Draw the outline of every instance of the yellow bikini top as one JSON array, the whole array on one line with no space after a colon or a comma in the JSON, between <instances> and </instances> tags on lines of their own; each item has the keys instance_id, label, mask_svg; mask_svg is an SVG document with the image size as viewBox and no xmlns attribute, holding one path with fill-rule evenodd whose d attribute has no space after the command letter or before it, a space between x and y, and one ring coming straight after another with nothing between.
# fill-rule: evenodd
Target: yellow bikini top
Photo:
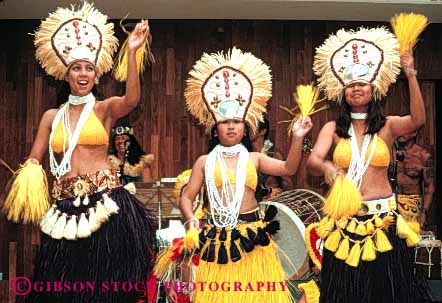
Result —
<instances>
[{"instance_id":1,"label":"yellow bikini top","mask_svg":"<svg viewBox=\"0 0 442 303\"><path fill-rule=\"evenodd\" d=\"M257 173L256 168L252 160L249 159L247 165L246 183L245 185L251 189L255 191L257 186L258 181L258 177ZM219 163L218 165L218 161L215 166L214 179L215 184L218 188L222 186L222 178ZM227 168L227 175L229 179L231 184L235 184L236 182L236 178L235 174L231 169Z\"/></svg>"},{"instance_id":2,"label":"yellow bikini top","mask_svg":"<svg viewBox=\"0 0 442 303\"><path fill-rule=\"evenodd\" d=\"M333 156L333 161L335 165L341 168L348 168L350 164L352 155L352 151L350 141L350 139L341 139L338 143L334 151ZM381 167L388 167L390 160L390 154L388 146L385 142L381 137L377 136L377 141L376 148L370 163L370 166ZM366 162L371 152L372 144L373 141L371 141L368 147L365 159Z\"/></svg>"},{"instance_id":3,"label":"yellow bikini top","mask_svg":"<svg viewBox=\"0 0 442 303\"><path fill-rule=\"evenodd\" d=\"M101 122L96 116L93 110L92 110L81 131L78 140L77 145L108 145L109 136ZM67 134L67 130L63 131L64 126L62 120L60 120L53 134L52 139L50 143L54 152L59 153L63 152L63 146L64 134ZM69 140L70 139L66 138L65 148L67 149L69 145Z\"/></svg>"}]
</instances>

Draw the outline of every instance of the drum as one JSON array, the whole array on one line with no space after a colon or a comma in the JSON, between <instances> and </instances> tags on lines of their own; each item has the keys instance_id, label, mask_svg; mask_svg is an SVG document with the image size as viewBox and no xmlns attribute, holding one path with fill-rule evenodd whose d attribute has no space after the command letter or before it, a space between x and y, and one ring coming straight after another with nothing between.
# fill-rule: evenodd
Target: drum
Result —
<instances>
[{"instance_id":1,"label":"drum","mask_svg":"<svg viewBox=\"0 0 442 303\"><path fill-rule=\"evenodd\" d=\"M271 200L261 202L260 205L264 209L270 205L274 205L279 210L276 218L280 223L281 228L279 232L273 236L273 239L279 247L278 252L283 267L289 279L294 280L301 279L309 270L309 256L305 241L305 236L306 226L321 221L321 215L320 211L323 206L324 198L314 191L303 189L297 189L283 192Z\"/></svg>"},{"instance_id":2,"label":"drum","mask_svg":"<svg viewBox=\"0 0 442 303\"><path fill-rule=\"evenodd\" d=\"M420 278L431 279L442 279L442 242L439 240L421 240L415 248L415 275Z\"/></svg>"}]
</instances>

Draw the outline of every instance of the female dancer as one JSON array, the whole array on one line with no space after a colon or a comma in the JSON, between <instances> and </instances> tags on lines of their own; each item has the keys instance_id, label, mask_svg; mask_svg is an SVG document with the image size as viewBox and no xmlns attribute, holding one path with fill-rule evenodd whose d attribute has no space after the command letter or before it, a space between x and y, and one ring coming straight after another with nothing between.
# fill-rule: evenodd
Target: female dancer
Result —
<instances>
[{"instance_id":1,"label":"female dancer","mask_svg":"<svg viewBox=\"0 0 442 303\"><path fill-rule=\"evenodd\" d=\"M139 22L128 39L127 50L127 71L126 94L120 97L114 96L101 101L96 101L94 85L100 76L112 67L112 55L116 49L118 41L113 34L113 24L107 22L107 17L85 2L78 10L59 8L44 21L34 36L38 59L48 74L69 84L70 94L60 109L51 109L44 113L28 161L14 181L9 198L14 200L14 189L30 190L39 175L32 174L32 179L21 178L26 174L40 170L40 177L44 178L40 164L48 148L51 172L56 179L52 191L52 205L40 224L43 233L39 255L35 267L33 280L44 283L60 283L61 288L49 287L40 292L34 289L30 297L30 302L136 302L143 289L143 285L134 283L144 281L152 268L155 256L154 241L155 232L150 214L139 201L121 187L116 171L111 170L107 157L109 133L114 122L135 108L140 100L140 83L136 66L136 52L145 42L149 34L148 21ZM39 213L31 218L9 211L8 218L38 221ZM36 188L34 193L47 191L47 187Z\"/></svg>"},{"instance_id":2,"label":"female dancer","mask_svg":"<svg viewBox=\"0 0 442 303\"><path fill-rule=\"evenodd\" d=\"M269 209L265 216L261 216L255 196L258 172L276 176L294 175L301 158L301 148L304 137L313 126L309 118L300 119L294 125L287 161L278 160L258 152L252 152L249 137L250 132L256 132L257 122L261 120L268 100L271 96L271 78L269 68L259 59L234 47L227 55L221 53L210 55L206 54L194 65L185 94L187 105L190 111L212 134L209 154L201 156L194 164L189 182L183 191L180 202L180 206L188 233L192 230L199 229L199 221L192 212L192 202L205 183L209 204L210 213L208 222L200 232L200 259L196 273L196 289L192 302L256 302L261 301L277 303L290 302L291 297L287 287L283 271L270 235L279 229L277 222L271 222L276 213L275 209Z\"/></svg>"},{"instance_id":3,"label":"female dancer","mask_svg":"<svg viewBox=\"0 0 442 303\"><path fill-rule=\"evenodd\" d=\"M406 247L415 245L419 238L398 213L396 201L387 176L391 146L397 137L418 129L425 121L425 108L416 76L412 53L399 54L397 39L385 28L363 29L356 31L340 30L317 49L314 65L314 70L319 77L319 84L329 99L340 103L340 111L336 121L326 123L323 127L308 161L308 166L312 171L325 176L325 180L333 185L325 204L324 211L326 216L317 229L318 233L325 241L321 275L320 302L362 302L418 302L416 283L413 276L410 250ZM410 97L410 115L402 117L383 115L379 102L380 97L385 96L391 83L395 82L401 66L408 80ZM333 161L326 160L327 155L333 148Z\"/></svg>"}]
</instances>

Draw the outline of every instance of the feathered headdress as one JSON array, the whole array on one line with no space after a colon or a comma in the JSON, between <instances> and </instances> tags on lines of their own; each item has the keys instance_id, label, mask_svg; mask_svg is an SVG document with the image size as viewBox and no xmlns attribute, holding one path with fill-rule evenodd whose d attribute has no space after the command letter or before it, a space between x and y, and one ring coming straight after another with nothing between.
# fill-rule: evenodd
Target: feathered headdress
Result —
<instances>
[{"instance_id":1,"label":"feathered headdress","mask_svg":"<svg viewBox=\"0 0 442 303\"><path fill-rule=\"evenodd\" d=\"M190 77L187 81L185 96L187 108L194 117L209 131L215 123L229 119L239 119L247 122L252 131L255 132L258 124L266 110L266 105L271 96L272 87L270 69L264 62L250 53L245 53L235 47L225 54L221 52L209 55L206 52L189 73Z\"/></svg>"},{"instance_id":2,"label":"feathered headdress","mask_svg":"<svg viewBox=\"0 0 442 303\"><path fill-rule=\"evenodd\" d=\"M100 12L91 4L84 2L81 8L77 9L72 4L71 8L59 8L47 18L43 21L35 33L36 58L48 74L60 80L64 78L69 67L72 63L78 60L86 60L94 64L97 76L101 76L112 68L113 62L112 57L118 46L118 41L114 34L114 27L113 23L107 23L107 16Z\"/></svg>"},{"instance_id":3,"label":"feathered headdress","mask_svg":"<svg viewBox=\"0 0 442 303\"><path fill-rule=\"evenodd\" d=\"M370 83L373 87L373 95L376 100L386 95L390 85L396 81L397 76L400 72L400 66L399 45L397 40L391 32L383 27L369 29L365 28L361 28L356 31L340 29L336 34L330 36L321 46L317 48L313 68L315 74L319 76L318 85L325 93L328 99L340 102L342 98L344 87L354 82L363 82Z\"/></svg>"}]
</instances>

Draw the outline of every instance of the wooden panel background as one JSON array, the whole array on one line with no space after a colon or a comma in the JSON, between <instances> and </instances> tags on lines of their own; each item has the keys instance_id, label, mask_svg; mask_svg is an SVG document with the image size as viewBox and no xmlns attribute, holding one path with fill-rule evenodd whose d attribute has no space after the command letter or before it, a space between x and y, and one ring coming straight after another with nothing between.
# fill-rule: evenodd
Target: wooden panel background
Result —
<instances>
[{"instance_id":1,"label":"wooden panel background","mask_svg":"<svg viewBox=\"0 0 442 303\"><path fill-rule=\"evenodd\" d=\"M315 49L329 34L342 27L356 27L360 24L352 22L248 21L214 20L210 21L169 20L153 21L150 26L154 37L153 49L157 62L143 74L141 105L128 117L146 151L154 153L156 157L152 172L156 178L173 177L185 169L190 168L194 160L206 151L206 140L204 133L184 108L183 92L188 72L196 60L205 52L212 52L236 46L253 53L270 65L273 75L273 97L268 107L271 127L270 137L275 141L276 147L284 153L289 145L285 126L276 123L287 118L287 114L279 108L280 105L293 106L292 92L297 84L310 82L314 80L311 68ZM33 141L40 117L45 110L55 106L58 82L45 75L35 60L32 39L28 34L34 30L38 24L36 20L0 21L0 34L2 41L0 52L0 156L15 169L25 159ZM8 292L9 286L8 278L16 276L31 276L33 259L40 240L37 227L8 223L2 215L0 219L0 269L4 280L0 282L0 302L15 302L15 298ZM427 110L427 123L421 134L419 141L436 153L436 136L435 87L441 83L442 75L442 50L441 24L429 25L416 49L416 61ZM386 114L401 114L408 108L407 85L402 77L391 90L385 106ZM294 180L296 187L308 187L323 193L322 180L307 175L303 162ZM105 96L123 93L124 86L105 76L99 83ZM313 116L314 127L309 137L313 142L322 124L334 117L333 109ZM3 189L10 176L8 169L0 168L0 184ZM21 302L22 298L17 298L17 302Z\"/></svg>"}]
</instances>

